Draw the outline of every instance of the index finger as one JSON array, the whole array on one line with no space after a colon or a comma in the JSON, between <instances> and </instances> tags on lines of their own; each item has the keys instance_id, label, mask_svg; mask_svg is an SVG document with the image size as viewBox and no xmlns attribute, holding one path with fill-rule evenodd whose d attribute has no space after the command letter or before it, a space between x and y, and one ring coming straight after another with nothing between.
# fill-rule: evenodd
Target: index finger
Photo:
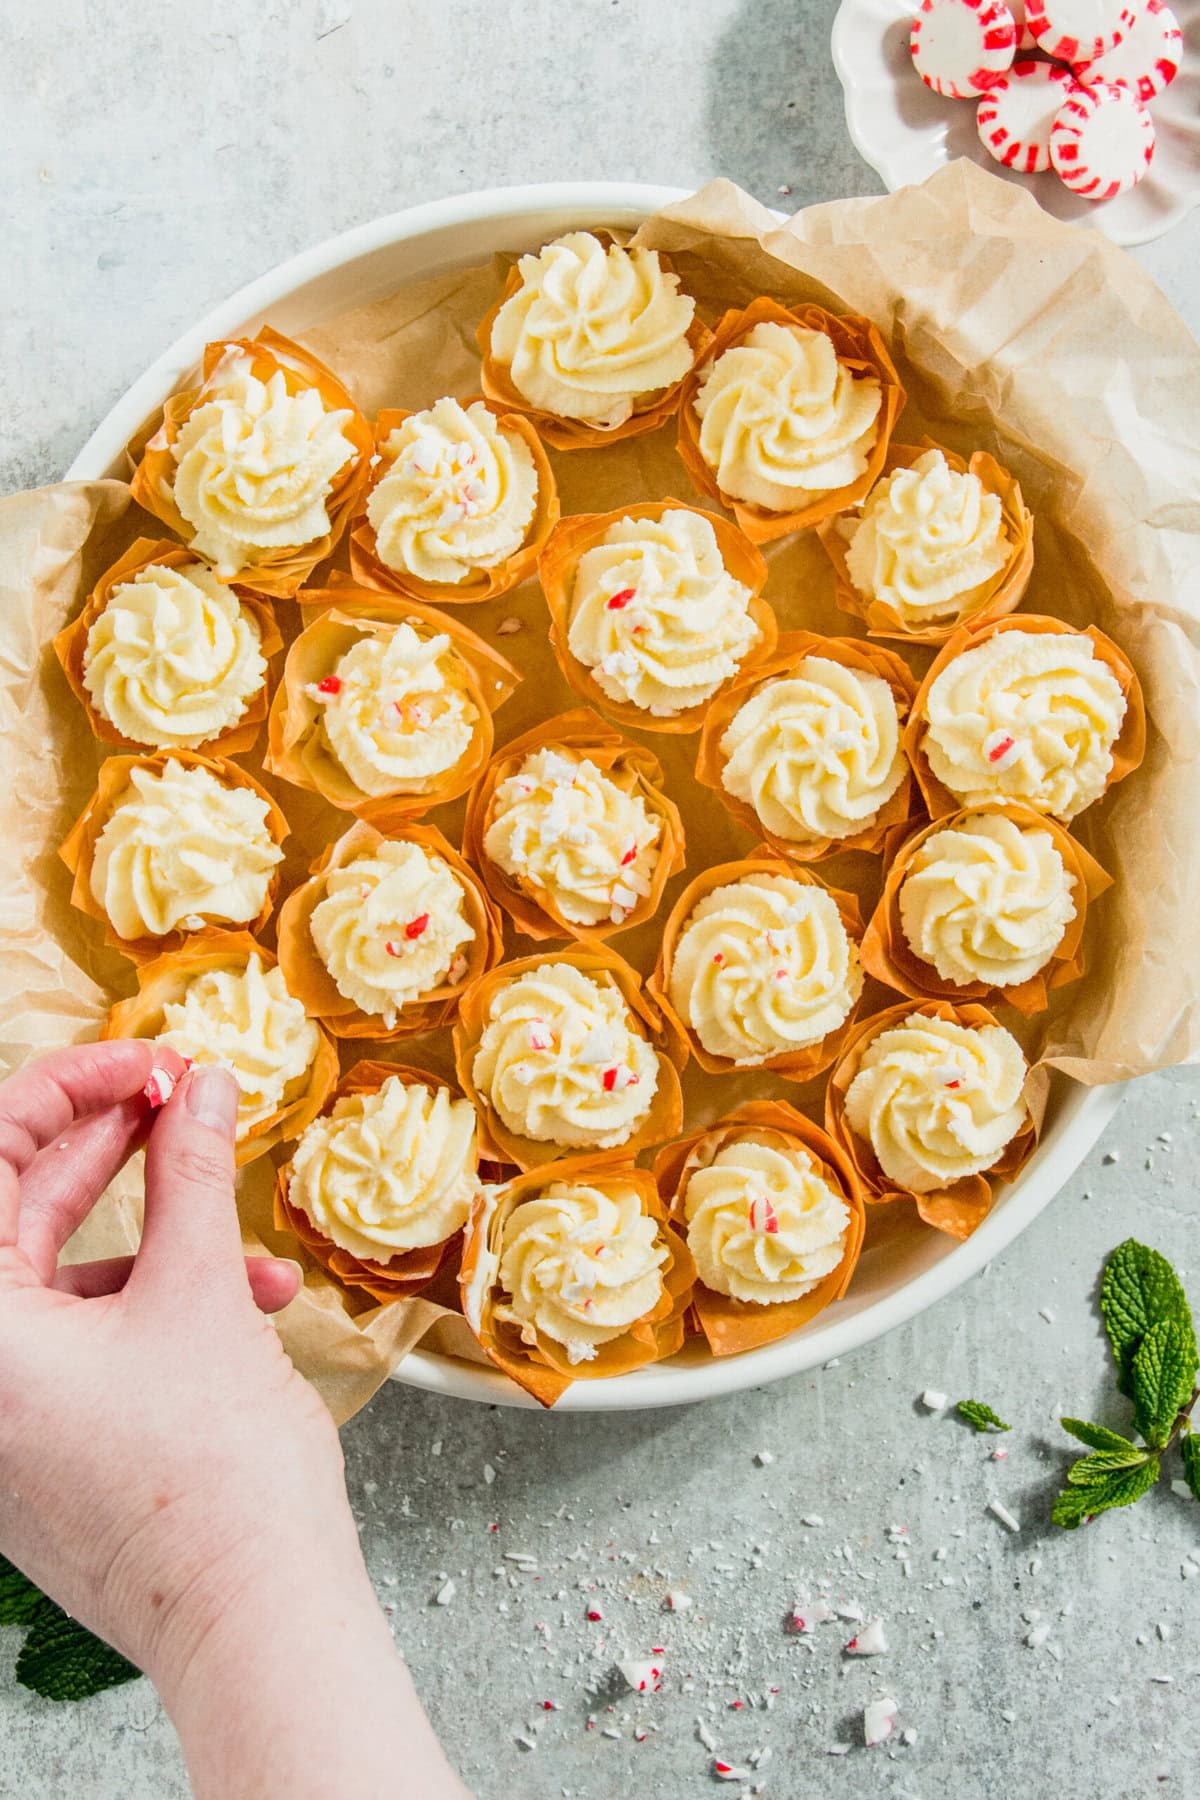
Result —
<instances>
[{"instance_id":1,"label":"index finger","mask_svg":"<svg viewBox=\"0 0 1200 1800\"><path fill-rule=\"evenodd\" d=\"M0 1084L0 1246L15 1244L17 1238L20 1176L40 1150L76 1120L132 1098L144 1088L154 1063L157 1047L146 1041L127 1039L81 1045L50 1053Z\"/></svg>"}]
</instances>

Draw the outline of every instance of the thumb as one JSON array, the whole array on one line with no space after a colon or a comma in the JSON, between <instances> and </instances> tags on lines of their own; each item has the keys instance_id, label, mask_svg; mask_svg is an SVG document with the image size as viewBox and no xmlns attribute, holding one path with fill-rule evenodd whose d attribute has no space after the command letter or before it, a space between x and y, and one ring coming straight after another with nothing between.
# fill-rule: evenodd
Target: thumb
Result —
<instances>
[{"instance_id":1,"label":"thumb","mask_svg":"<svg viewBox=\"0 0 1200 1800\"><path fill-rule=\"evenodd\" d=\"M158 1114L147 1142L145 1166L145 1212L142 1238L131 1279L131 1288L155 1284L179 1294L181 1277L191 1285L210 1278L231 1279L236 1273L239 1287L244 1285L241 1239L234 1197L234 1138L238 1099L237 1083L225 1069L211 1067L193 1067Z\"/></svg>"}]
</instances>

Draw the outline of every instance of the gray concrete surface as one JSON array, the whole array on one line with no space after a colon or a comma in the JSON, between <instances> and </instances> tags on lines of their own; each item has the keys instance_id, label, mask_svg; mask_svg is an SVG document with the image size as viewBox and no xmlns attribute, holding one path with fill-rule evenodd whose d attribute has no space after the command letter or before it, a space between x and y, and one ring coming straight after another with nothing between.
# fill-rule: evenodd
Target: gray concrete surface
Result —
<instances>
[{"instance_id":1,"label":"gray concrete surface","mask_svg":"<svg viewBox=\"0 0 1200 1800\"><path fill-rule=\"evenodd\" d=\"M1092 1290L1105 1254L1133 1230L1188 1267L1197 1303L1196 1078L1179 1072L1140 1083L1096 1152L1041 1220L987 1274L910 1326L821 1374L686 1412L582 1420L474 1409L389 1387L345 1432L351 1489L374 1579L449 1752L481 1800L687 1796L715 1782L695 1721L730 1764L770 1751L730 1793L889 1795L899 1800L1132 1796L1200 1792L1198 1580L1200 1509L1167 1490L1072 1537L1050 1530L1048 1504L1066 1456L1056 1411L1111 1407ZM793 204L879 189L848 143L827 45L834 0L460 0L456 6L377 0L223 0L184 9L106 0L52 0L50 7L4 8L0 52L4 298L1 347L0 484L6 489L55 478L105 409L156 351L227 291L308 243L388 209L481 185L597 175L694 184L723 172L769 202L790 185ZM188 1791L170 1728L145 1683L66 1711L49 1708L11 1685L15 1634L0 1636L0 1796L166 1798ZM782 1623L796 1598L819 1595L886 1620L890 1653L871 1662L842 1659L849 1622L790 1637ZM1199 326L1200 215L1143 257L1193 327ZM986 1442L914 1403L927 1386L990 1399L1015 1425L999 1463ZM611 1677L615 1657L667 1646L665 1691L636 1701ZM860 1745L863 1700L888 1693L916 1741L869 1752ZM985 1508L995 1497L1021 1522L1012 1535ZM663 1611L668 1588L692 1598L689 1611Z\"/></svg>"}]
</instances>

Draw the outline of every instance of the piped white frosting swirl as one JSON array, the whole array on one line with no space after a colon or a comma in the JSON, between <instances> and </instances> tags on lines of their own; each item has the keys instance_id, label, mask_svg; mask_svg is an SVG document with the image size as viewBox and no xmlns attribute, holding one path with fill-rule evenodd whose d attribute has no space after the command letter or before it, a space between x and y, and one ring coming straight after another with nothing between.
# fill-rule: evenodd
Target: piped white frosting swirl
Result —
<instances>
[{"instance_id":1,"label":"piped white frosting swirl","mask_svg":"<svg viewBox=\"0 0 1200 1800\"><path fill-rule=\"evenodd\" d=\"M914 1193L929 1193L992 1167L1024 1124L1028 1113L1021 1094L1028 1066L1018 1042L1000 1026L972 1028L915 1013L898 1025L882 1031L867 1047L845 1096L845 1112L851 1128L870 1144L886 1176Z\"/></svg>"},{"instance_id":2,"label":"piped white frosting swirl","mask_svg":"<svg viewBox=\"0 0 1200 1800\"><path fill-rule=\"evenodd\" d=\"M987 491L975 473L954 471L940 450L934 449L878 482L865 500L860 517L850 525L846 561L851 580L862 597L890 604L905 623L919 626L969 612L1004 567L1011 549L999 497Z\"/></svg>"},{"instance_id":3,"label":"piped white frosting swirl","mask_svg":"<svg viewBox=\"0 0 1200 1800\"><path fill-rule=\"evenodd\" d=\"M738 709L722 736L722 784L729 793L751 806L767 830L786 840L841 839L865 830L900 786L907 766L900 743L900 720L893 691L883 678L813 654L800 661L794 673L764 681Z\"/></svg>"},{"instance_id":4,"label":"piped white frosting swirl","mask_svg":"<svg viewBox=\"0 0 1200 1800\"><path fill-rule=\"evenodd\" d=\"M199 1064L224 1066L233 1074L239 1089L237 1136L240 1141L254 1125L268 1119L294 1098L306 1080L320 1044L319 1030L306 1016L302 1004L288 992L279 968L264 969L259 956L252 952L243 969L221 967L201 971L192 978L180 999L164 1004L161 1040Z\"/></svg>"},{"instance_id":5,"label":"piped white frosting swirl","mask_svg":"<svg viewBox=\"0 0 1200 1800\"><path fill-rule=\"evenodd\" d=\"M389 632L363 636L340 658L332 675L337 686L320 684L308 691L322 708L324 732L332 752L356 787L372 796L427 792L469 752L480 714L467 690L467 670L447 634L422 637L405 621Z\"/></svg>"},{"instance_id":6,"label":"piped white frosting swirl","mask_svg":"<svg viewBox=\"0 0 1200 1800\"><path fill-rule=\"evenodd\" d=\"M821 1175L804 1147L747 1135L724 1145L708 1164L691 1173L683 1199L688 1241L703 1286L740 1301L766 1306L803 1297L840 1264L845 1253L850 1214L846 1201Z\"/></svg>"},{"instance_id":7,"label":"piped white frosting swirl","mask_svg":"<svg viewBox=\"0 0 1200 1800\"><path fill-rule=\"evenodd\" d=\"M723 493L770 511L784 513L800 509L818 496L850 485L864 473L877 436L882 397L880 383L874 375L855 376L839 360L831 339L820 330L763 322L718 356L706 372L693 404L700 423L699 448Z\"/></svg>"},{"instance_id":8,"label":"piped white frosting swirl","mask_svg":"<svg viewBox=\"0 0 1200 1800\"><path fill-rule=\"evenodd\" d=\"M152 563L115 588L88 631L83 660L83 679L97 712L127 739L159 748L195 748L237 724L252 697L261 690L266 670L258 622L232 591L201 563L175 567Z\"/></svg>"},{"instance_id":9,"label":"piped white frosting swirl","mask_svg":"<svg viewBox=\"0 0 1200 1800\"><path fill-rule=\"evenodd\" d=\"M499 310L491 329L491 352L498 363L508 366L513 386L529 404L549 413L607 429L630 418L637 401L674 385L685 376L694 358L687 337L696 308L653 250L606 245L588 232L573 232L518 260L521 284Z\"/></svg>"},{"instance_id":10,"label":"piped white frosting swirl","mask_svg":"<svg viewBox=\"0 0 1200 1800\"><path fill-rule=\"evenodd\" d=\"M748 610L751 592L726 570L712 524L700 513L671 509L658 521L626 517L609 528L599 543L583 553L577 566L571 600L568 645L571 654L591 671L599 687L611 699L643 708L653 716L668 717L705 701L732 675L761 634Z\"/></svg>"},{"instance_id":11,"label":"piped white frosting swirl","mask_svg":"<svg viewBox=\"0 0 1200 1800\"><path fill-rule=\"evenodd\" d=\"M700 900L683 925L676 943L669 980L669 996L674 1010L710 1054L748 1067L816 1043L845 1023L862 989L863 977L856 948L847 933L832 897L824 889L783 876L753 873L718 888Z\"/></svg>"},{"instance_id":12,"label":"piped white frosting swirl","mask_svg":"<svg viewBox=\"0 0 1200 1800\"><path fill-rule=\"evenodd\" d=\"M1110 668L1095 655L1092 641L1083 633L1011 630L1001 631L954 657L936 678L926 695L924 751L934 775L967 807L1007 798L1068 821L1102 796L1113 765L1112 751L1126 714L1126 701Z\"/></svg>"},{"instance_id":13,"label":"piped white frosting swirl","mask_svg":"<svg viewBox=\"0 0 1200 1800\"><path fill-rule=\"evenodd\" d=\"M384 447L386 469L367 499L367 517L376 534L376 553L386 566L433 584L458 585L512 557L522 546L534 516L538 494L537 470L530 447L517 432L503 429L482 401L464 407L452 398L442 398L425 411L412 414L391 432Z\"/></svg>"},{"instance_id":14,"label":"piped white frosting swirl","mask_svg":"<svg viewBox=\"0 0 1200 1800\"><path fill-rule=\"evenodd\" d=\"M287 1197L329 1241L360 1259L385 1263L400 1253L445 1242L465 1225L478 1187L475 1114L469 1102L441 1089L405 1082L391 1075L375 1093L339 1098L331 1115L316 1119L303 1133L294 1150Z\"/></svg>"}]
</instances>

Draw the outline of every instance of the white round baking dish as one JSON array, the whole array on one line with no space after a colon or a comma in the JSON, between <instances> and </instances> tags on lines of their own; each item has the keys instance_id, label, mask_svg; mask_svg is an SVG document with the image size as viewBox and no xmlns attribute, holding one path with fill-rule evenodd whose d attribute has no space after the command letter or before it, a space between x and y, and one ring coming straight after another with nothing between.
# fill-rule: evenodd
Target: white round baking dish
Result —
<instances>
[{"instance_id":1,"label":"white round baking dish","mask_svg":"<svg viewBox=\"0 0 1200 1800\"><path fill-rule=\"evenodd\" d=\"M650 213L683 196L683 190L622 183L563 183L485 191L420 206L368 223L303 252L238 291L184 334L145 371L101 422L66 473L71 480L124 477L123 445L198 361L207 341L247 332L266 320L287 334L301 333L348 306L383 297L404 281L480 261L496 251L530 249L567 229L607 224L632 228ZM992 1212L970 1239L960 1244L933 1230L863 1257L848 1295L825 1311L812 1326L784 1340L720 1362L697 1350L618 1379L575 1383L559 1402L556 1411L629 1410L689 1403L792 1375L848 1353L907 1320L955 1289L1016 1238L1056 1194L1090 1149L1120 1102L1120 1088L1088 1089L1062 1078L1055 1082L1040 1144L1017 1182L1001 1191ZM495 1404L536 1405L493 1367L436 1355L417 1348L397 1368L394 1379L436 1393Z\"/></svg>"}]
</instances>

